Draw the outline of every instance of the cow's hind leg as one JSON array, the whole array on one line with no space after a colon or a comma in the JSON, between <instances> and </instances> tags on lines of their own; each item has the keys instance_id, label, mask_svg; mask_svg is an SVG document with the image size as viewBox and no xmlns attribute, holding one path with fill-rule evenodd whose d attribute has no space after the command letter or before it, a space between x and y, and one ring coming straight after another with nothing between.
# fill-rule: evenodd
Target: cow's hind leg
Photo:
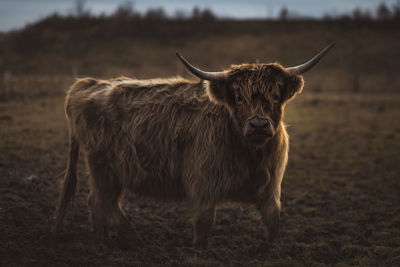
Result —
<instances>
[{"instance_id":1,"label":"cow's hind leg","mask_svg":"<svg viewBox=\"0 0 400 267\"><path fill-rule=\"evenodd\" d=\"M90 192L88 200L88 204L91 212L91 217L96 235L100 238L108 238L108 230L109 226L115 226L117 230L117 236L119 244L123 247L127 247L131 228L129 221L122 210L121 203L125 190L123 182L121 178L114 174L112 170L102 158L93 156L88 158L88 162L90 175Z\"/></svg>"},{"instance_id":2,"label":"cow's hind leg","mask_svg":"<svg viewBox=\"0 0 400 267\"><path fill-rule=\"evenodd\" d=\"M207 241L211 228L214 223L215 219L215 205L211 205L209 206L201 206L193 209L194 213L192 217L194 234L193 243L194 246L200 248L207 248Z\"/></svg>"},{"instance_id":3,"label":"cow's hind leg","mask_svg":"<svg viewBox=\"0 0 400 267\"><path fill-rule=\"evenodd\" d=\"M106 218L105 213L101 207L101 192L100 194L95 190L91 188L88 199L88 204L90 212L90 222L91 220L93 226L93 230L99 240L107 239L109 237L108 234L108 226L106 222Z\"/></svg>"}]
</instances>

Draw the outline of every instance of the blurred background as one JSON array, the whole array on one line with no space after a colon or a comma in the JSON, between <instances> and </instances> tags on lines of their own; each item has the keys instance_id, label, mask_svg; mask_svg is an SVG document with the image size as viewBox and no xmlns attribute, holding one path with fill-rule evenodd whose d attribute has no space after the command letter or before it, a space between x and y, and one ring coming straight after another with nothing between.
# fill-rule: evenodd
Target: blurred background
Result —
<instances>
[{"instance_id":1,"label":"blurred background","mask_svg":"<svg viewBox=\"0 0 400 267\"><path fill-rule=\"evenodd\" d=\"M234 64L249 62L279 62L286 66L302 63L332 41L336 41L338 45L333 55L326 58L320 66L306 77L312 87L307 90L369 92L396 91L399 87L399 78L396 74L400 64L398 59L400 55L399 45L400 1L336 1L324 2L312 0L308 1L193 1L109 1L105 0L49 1L45 0L29 1L22 0L14 1L1 0L0 5L0 89L0 97L4 99L35 94L63 92L73 78L86 76L105 77L124 75L140 78L163 77L185 73L175 57L175 52L179 51L198 66L210 70L220 70ZM29 89L34 84L41 84Z\"/></svg>"},{"instance_id":2,"label":"blurred background","mask_svg":"<svg viewBox=\"0 0 400 267\"><path fill-rule=\"evenodd\" d=\"M153 266L400 266L400 122L400 0L343 0L331 1L309 0L220 0L121 1L101 0L0 0L0 266L112 266L116 265ZM222 206L217 214L216 223L211 232L209 249L202 251L191 248L192 228L183 204L175 203L162 203L129 195L124 207L140 239L128 252L118 250L114 244L105 247L95 241L90 234L86 201L88 190L84 163L80 163L81 176L79 193L76 197L74 213L67 216L65 229L55 235L48 234L53 225L52 218L68 150L68 129L64 113L65 93L76 78L89 76L105 79L122 75L140 79L180 76L192 78L174 55L178 51L192 63L207 71L219 71L232 65L249 62L278 62L285 66L301 64L332 42L338 43L313 70L304 75L306 83L303 93L287 106L285 119L291 142L288 165L282 187L282 241L280 246L263 247L263 230L258 213L252 207Z\"/></svg>"}]
</instances>

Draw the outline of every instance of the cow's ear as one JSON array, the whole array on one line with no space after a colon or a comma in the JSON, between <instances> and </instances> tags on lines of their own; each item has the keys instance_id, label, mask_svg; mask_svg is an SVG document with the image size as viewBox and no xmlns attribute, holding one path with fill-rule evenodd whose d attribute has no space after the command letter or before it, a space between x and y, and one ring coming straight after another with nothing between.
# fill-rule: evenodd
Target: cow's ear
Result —
<instances>
[{"instance_id":1,"label":"cow's ear","mask_svg":"<svg viewBox=\"0 0 400 267\"><path fill-rule=\"evenodd\" d=\"M224 105L231 104L229 103L233 101L233 93L231 89L227 80L223 80L219 81L204 81L204 85L206 89L208 95L211 101L217 104Z\"/></svg>"},{"instance_id":2,"label":"cow's ear","mask_svg":"<svg viewBox=\"0 0 400 267\"><path fill-rule=\"evenodd\" d=\"M292 99L296 95L302 92L304 85L304 80L302 76L297 75L293 75L293 76L287 78L286 82L285 91L285 99L288 100Z\"/></svg>"}]
</instances>

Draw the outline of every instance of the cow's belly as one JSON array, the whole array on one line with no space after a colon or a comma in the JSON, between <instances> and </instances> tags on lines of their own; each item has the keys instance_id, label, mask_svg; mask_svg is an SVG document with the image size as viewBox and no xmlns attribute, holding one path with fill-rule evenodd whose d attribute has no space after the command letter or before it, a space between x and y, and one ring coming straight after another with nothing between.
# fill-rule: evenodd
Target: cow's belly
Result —
<instances>
[{"instance_id":1,"label":"cow's belly","mask_svg":"<svg viewBox=\"0 0 400 267\"><path fill-rule=\"evenodd\" d=\"M140 145L136 145L136 156L132 161L132 165L134 163L136 172L131 174L133 182L130 188L135 194L140 195L147 196L160 199L181 201L185 199L185 194L184 187L181 176L182 176L182 162L181 157L173 146L165 147L159 147L152 145Z\"/></svg>"},{"instance_id":2,"label":"cow's belly","mask_svg":"<svg viewBox=\"0 0 400 267\"><path fill-rule=\"evenodd\" d=\"M186 197L184 186L180 177L153 176L151 173L140 179L132 185L131 191L137 195L149 197L162 200L183 201Z\"/></svg>"}]
</instances>

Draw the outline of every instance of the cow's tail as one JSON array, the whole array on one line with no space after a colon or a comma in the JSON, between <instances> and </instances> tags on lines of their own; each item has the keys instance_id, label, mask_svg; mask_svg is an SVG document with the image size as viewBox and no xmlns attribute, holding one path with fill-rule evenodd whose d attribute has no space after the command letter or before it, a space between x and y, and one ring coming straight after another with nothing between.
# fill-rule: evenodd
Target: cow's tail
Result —
<instances>
[{"instance_id":1,"label":"cow's tail","mask_svg":"<svg viewBox=\"0 0 400 267\"><path fill-rule=\"evenodd\" d=\"M69 152L67 164L67 170L66 168L64 179L61 186L61 192L59 197L58 204L56 211L56 222L54 230L58 230L60 227L67 210L69 206L73 204L75 194L78 180L78 170L77 166L79 157L79 143L71 131L70 133L69 148Z\"/></svg>"}]
</instances>

